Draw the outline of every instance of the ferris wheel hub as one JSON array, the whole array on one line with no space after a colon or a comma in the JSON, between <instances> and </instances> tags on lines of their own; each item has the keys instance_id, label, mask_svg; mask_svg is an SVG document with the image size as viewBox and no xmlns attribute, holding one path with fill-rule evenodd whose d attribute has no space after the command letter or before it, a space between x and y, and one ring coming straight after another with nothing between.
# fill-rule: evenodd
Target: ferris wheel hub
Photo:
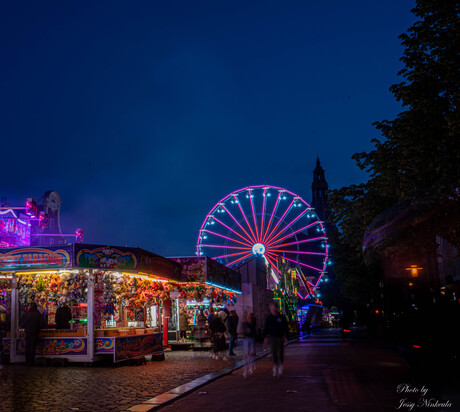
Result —
<instances>
[{"instance_id":1,"label":"ferris wheel hub","mask_svg":"<svg viewBox=\"0 0 460 412\"><path fill-rule=\"evenodd\" d=\"M264 255L265 253L265 246L261 243L257 243L253 245L252 250L253 254L256 255Z\"/></svg>"}]
</instances>

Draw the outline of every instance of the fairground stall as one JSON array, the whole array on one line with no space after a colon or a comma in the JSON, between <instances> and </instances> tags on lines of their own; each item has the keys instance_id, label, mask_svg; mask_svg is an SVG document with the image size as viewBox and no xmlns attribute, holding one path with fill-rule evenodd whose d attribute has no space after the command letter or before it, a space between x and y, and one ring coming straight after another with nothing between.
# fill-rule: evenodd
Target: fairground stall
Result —
<instances>
[{"instance_id":1,"label":"fairground stall","mask_svg":"<svg viewBox=\"0 0 460 412\"><path fill-rule=\"evenodd\" d=\"M136 358L152 357L163 358L163 332L167 319L163 312L163 302L167 300L174 284L181 280L180 265L160 256L138 248L93 245L81 243L55 247L0 248L0 274L3 305L7 307L11 325L10 331L3 340L5 349L9 353L11 362L24 362L25 341L20 319L31 302L36 302L44 318L45 327L41 332L37 352L37 357L66 359L71 362L92 362L109 356L115 362ZM68 325L57 329L56 314L59 310L68 313Z\"/></svg>"},{"instance_id":2,"label":"fairground stall","mask_svg":"<svg viewBox=\"0 0 460 412\"><path fill-rule=\"evenodd\" d=\"M175 293L171 293L171 316L169 324L169 337L171 341L178 340L179 328L179 314L182 308L186 310L188 322L187 338L197 338L198 334L197 329L197 317L202 310L207 319L211 310L228 308L229 309L236 304L238 295L241 295L241 274L210 258L204 257L173 257L168 259L175 261L181 265L182 278L181 283L174 286Z\"/></svg>"}]
</instances>

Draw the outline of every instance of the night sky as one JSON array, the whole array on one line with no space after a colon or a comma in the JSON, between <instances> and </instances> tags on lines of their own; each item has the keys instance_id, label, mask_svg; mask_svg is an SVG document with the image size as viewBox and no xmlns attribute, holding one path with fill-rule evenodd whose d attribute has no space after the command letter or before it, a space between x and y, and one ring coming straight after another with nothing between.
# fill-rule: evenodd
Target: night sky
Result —
<instances>
[{"instance_id":1,"label":"night sky","mask_svg":"<svg viewBox=\"0 0 460 412\"><path fill-rule=\"evenodd\" d=\"M388 89L397 79L402 49L398 37L415 21L410 11L415 2L398 0L378 1L214 1L192 1L2 2L0 9L0 101L1 121L0 196L7 196L11 205L22 205L27 197L40 198L46 190L57 190L62 198L62 229L69 234L78 226L85 230L85 242L137 246L165 255L193 255L198 229L210 208L229 192L248 185L267 184L285 187L311 201L312 170L319 154L331 189L365 180L350 157L353 153L371 149L370 138L379 137L371 122L394 117L401 109Z\"/></svg>"}]
</instances>

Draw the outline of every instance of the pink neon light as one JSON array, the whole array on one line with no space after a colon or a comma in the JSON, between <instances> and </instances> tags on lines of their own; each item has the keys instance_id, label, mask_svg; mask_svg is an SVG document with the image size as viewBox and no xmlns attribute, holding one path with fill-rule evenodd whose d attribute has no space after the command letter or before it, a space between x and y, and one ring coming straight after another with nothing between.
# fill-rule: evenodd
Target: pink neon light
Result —
<instances>
[{"instance_id":1,"label":"pink neon light","mask_svg":"<svg viewBox=\"0 0 460 412\"><path fill-rule=\"evenodd\" d=\"M222 206L233 220L241 229L246 235L249 240L252 240L250 236L246 231L236 219L231 213L225 206L223 203Z\"/></svg>"},{"instance_id":2,"label":"pink neon light","mask_svg":"<svg viewBox=\"0 0 460 412\"><path fill-rule=\"evenodd\" d=\"M201 230L204 232L206 232L212 234L213 234L222 238L224 238L240 244L246 245L248 245L244 243L235 239L231 238L227 236L223 235L210 231L206 229Z\"/></svg>"},{"instance_id":3,"label":"pink neon light","mask_svg":"<svg viewBox=\"0 0 460 412\"><path fill-rule=\"evenodd\" d=\"M262 239L262 242L260 243L264 243L265 241L266 234L267 234L272 222L273 218L278 206L281 194L281 192L279 192L278 195L276 202L271 214L268 225Z\"/></svg>"},{"instance_id":4,"label":"pink neon light","mask_svg":"<svg viewBox=\"0 0 460 412\"><path fill-rule=\"evenodd\" d=\"M315 267L299 262L296 261L285 257L283 258L285 259L300 265L317 271L322 272L322 269L319 269Z\"/></svg>"},{"instance_id":5,"label":"pink neon light","mask_svg":"<svg viewBox=\"0 0 460 412\"><path fill-rule=\"evenodd\" d=\"M281 238L276 241L276 243L273 239L272 242L271 242L266 245L276 244L287 238L291 237L296 234L311 227L316 225L316 224L321 222L319 221L315 221L315 222L308 224L308 225Z\"/></svg>"},{"instance_id":6,"label":"pink neon light","mask_svg":"<svg viewBox=\"0 0 460 412\"><path fill-rule=\"evenodd\" d=\"M230 254L218 256L217 258L221 259L233 256L235 256L247 253L247 249L246 251L234 253L235 254Z\"/></svg>"},{"instance_id":7,"label":"pink neon light","mask_svg":"<svg viewBox=\"0 0 460 412\"><path fill-rule=\"evenodd\" d=\"M227 248L232 249L249 250L251 249L247 247L230 246L220 245L202 244L199 246L205 247L222 248L226 249ZM251 250L252 252L252 249Z\"/></svg>"},{"instance_id":8,"label":"pink neon light","mask_svg":"<svg viewBox=\"0 0 460 412\"><path fill-rule=\"evenodd\" d=\"M257 241L260 242L260 238L259 237L257 225L255 212L254 210L254 206L251 191L248 190L249 197L252 211L254 224L255 225L256 237Z\"/></svg>"},{"instance_id":9,"label":"pink neon light","mask_svg":"<svg viewBox=\"0 0 460 412\"><path fill-rule=\"evenodd\" d=\"M270 260L270 257L266 254L265 258L266 258L272 267L277 271L281 278L282 276L282 275L278 268L277 267L272 260L272 258L274 262L276 260L272 257Z\"/></svg>"},{"instance_id":10,"label":"pink neon light","mask_svg":"<svg viewBox=\"0 0 460 412\"><path fill-rule=\"evenodd\" d=\"M241 204L242 203L238 201L237 204L244 219L252 235L252 240L256 243L257 243L256 238L248 221L246 215L243 210ZM235 195L235 200L237 200L236 197Z\"/></svg>"},{"instance_id":11,"label":"pink neon light","mask_svg":"<svg viewBox=\"0 0 460 412\"><path fill-rule=\"evenodd\" d=\"M250 246L251 246L247 239L237 232L222 222L214 216L213 215L213 219L231 231L237 235L241 238Z\"/></svg>"},{"instance_id":12,"label":"pink neon light","mask_svg":"<svg viewBox=\"0 0 460 412\"><path fill-rule=\"evenodd\" d=\"M226 266L230 266L233 265L238 262L242 260L243 260L251 255L252 255L252 250L251 252L244 256L234 261L227 264Z\"/></svg>"},{"instance_id":13,"label":"pink neon light","mask_svg":"<svg viewBox=\"0 0 460 412\"><path fill-rule=\"evenodd\" d=\"M269 242L271 239L272 234L278 227L283 220L284 218L291 209L295 201L295 199L293 199L290 204L289 206L284 213L270 233L267 238L267 242Z\"/></svg>"},{"instance_id":14,"label":"pink neon light","mask_svg":"<svg viewBox=\"0 0 460 412\"><path fill-rule=\"evenodd\" d=\"M264 188L263 191L263 198L262 213L261 222L260 235L260 239L262 239L263 235L263 226L264 222L265 206L266 192L266 188Z\"/></svg>"},{"instance_id":15,"label":"pink neon light","mask_svg":"<svg viewBox=\"0 0 460 412\"><path fill-rule=\"evenodd\" d=\"M326 253L316 252L295 251L286 250L276 250L276 252L285 253L302 254L311 255L315 255L326 256ZM271 251L271 248L267 248L268 251Z\"/></svg>"},{"instance_id":16,"label":"pink neon light","mask_svg":"<svg viewBox=\"0 0 460 412\"><path fill-rule=\"evenodd\" d=\"M306 213L307 213L308 209L305 209L302 213L298 214L300 215L292 221L287 225L280 231L270 239L270 242L272 242L285 231L290 227L299 219Z\"/></svg>"},{"instance_id":17,"label":"pink neon light","mask_svg":"<svg viewBox=\"0 0 460 412\"><path fill-rule=\"evenodd\" d=\"M271 249L278 249L278 248L290 245L292 245L300 243L305 243L312 242L318 240L323 240L327 238L323 236L324 237L322 237L307 239L299 241L288 243L283 244L275 246L270 246Z\"/></svg>"}]
</instances>

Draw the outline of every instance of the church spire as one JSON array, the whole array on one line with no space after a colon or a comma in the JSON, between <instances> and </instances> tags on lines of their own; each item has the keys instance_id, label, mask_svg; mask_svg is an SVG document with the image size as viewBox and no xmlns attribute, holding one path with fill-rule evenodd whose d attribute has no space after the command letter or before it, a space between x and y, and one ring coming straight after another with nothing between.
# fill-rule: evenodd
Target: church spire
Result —
<instances>
[{"instance_id":1,"label":"church spire","mask_svg":"<svg viewBox=\"0 0 460 412\"><path fill-rule=\"evenodd\" d=\"M312 204L311 204L319 218L324 221L329 217L328 209L328 184L325 177L325 172L321 165L320 160L318 155L317 157L316 166L313 172L312 195Z\"/></svg>"}]
</instances>

